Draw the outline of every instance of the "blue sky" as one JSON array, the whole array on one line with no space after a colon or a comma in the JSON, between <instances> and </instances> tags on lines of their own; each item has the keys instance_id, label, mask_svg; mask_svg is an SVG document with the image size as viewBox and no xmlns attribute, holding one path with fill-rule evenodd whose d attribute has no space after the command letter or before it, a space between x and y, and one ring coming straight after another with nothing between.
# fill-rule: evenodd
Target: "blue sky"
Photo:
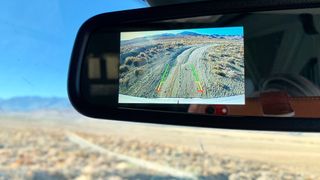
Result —
<instances>
[{"instance_id":1,"label":"blue sky","mask_svg":"<svg viewBox=\"0 0 320 180\"><path fill-rule=\"evenodd\" d=\"M26 1L16 0L10 0L0 2L0 98L8 98L18 96L68 97L66 88L69 60L75 37L78 30L83 22L94 15L106 12L144 7L145 3L140 0L63 0L52 0L48 1L40 0L30 0Z\"/></svg>"},{"instance_id":2,"label":"blue sky","mask_svg":"<svg viewBox=\"0 0 320 180\"><path fill-rule=\"evenodd\" d=\"M218 28L203 28L193 29L173 30L168 30L154 31L150 31L130 32L126 32L121 34L121 40L128 40L140 37L145 37L159 34L168 33L176 34L179 33L186 31L191 32L193 32L206 35L236 35L243 36L243 27L220 27Z\"/></svg>"}]
</instances>

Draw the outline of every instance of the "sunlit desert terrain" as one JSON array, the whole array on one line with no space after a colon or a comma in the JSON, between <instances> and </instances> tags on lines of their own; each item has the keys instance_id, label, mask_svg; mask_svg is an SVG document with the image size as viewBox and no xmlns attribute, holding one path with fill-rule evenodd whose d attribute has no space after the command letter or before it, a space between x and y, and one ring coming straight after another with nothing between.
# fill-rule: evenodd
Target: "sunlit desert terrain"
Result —
<instances>
[{"instance_id":1,"label":"sunlit desert terrain","mask_svg":"<svg viewBox=\"0 0 320 180\"><path fill-rule=\"evenodd\" d=\"M235 96L244 94L244 64L243 37L235 35L211 35L184 31L177 34L164 33L152 36L135 38L130 40L121 41L120 55L119 84L119 90L120 94L133 97L144 98L204 98L208 99Z\"/></svg>"},{"instance_id":2,"label":"sunlit desert terrain","mask_svg":"<svg viewBox=\"0 0 320 180\"><path fill-rule=\"evenodd\" d=\"M9 114L2 115L0 119L0 179L168 179L294 179L320 179L320 134L282 133L227 130L139 124L92 119L83 117L72 112L36 112L32 113Z\"/></svg>"}]
</instances>

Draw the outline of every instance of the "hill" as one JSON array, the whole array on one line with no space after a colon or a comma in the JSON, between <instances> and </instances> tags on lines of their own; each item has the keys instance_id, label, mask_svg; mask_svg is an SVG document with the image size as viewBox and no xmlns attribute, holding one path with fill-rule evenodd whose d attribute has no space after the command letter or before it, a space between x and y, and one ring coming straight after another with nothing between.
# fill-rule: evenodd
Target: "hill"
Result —
<instances>
[{"instance_id":1,"label":"hill","mask_svg":"<svg viewBox=\"0 0 320 180\"><path fill-rule=\"evenodd\" d=\"M26 111L45 110L64 110L72 108L71 104L67 98L51 97L44 97L30 96L27 96L23 97L15 97L7 99L0 99L0 111L4 112L5 111Z\"/></svg>"}]
</instances>

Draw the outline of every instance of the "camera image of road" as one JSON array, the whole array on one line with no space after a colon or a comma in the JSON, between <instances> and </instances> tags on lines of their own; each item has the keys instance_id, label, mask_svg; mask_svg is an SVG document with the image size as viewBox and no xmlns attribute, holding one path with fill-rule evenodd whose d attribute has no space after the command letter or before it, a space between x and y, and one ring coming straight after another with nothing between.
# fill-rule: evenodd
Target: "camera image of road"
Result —
<instances>
[{"instance_id":1,"label":"camera image of road","mask_svg":"<svg viewBox=\"0 0 320 180\"><path fill-rule=\"evenodd\" d=\"M235 96L244 94L244 67L243 36L222 36L204 35L191 32L182 32L178 34L162 34L146 38L142 37L124 41L121 42L120 69L120 86L119 90L121 95L146 98L215 98Z\"/></svg>"},{"instance_id":2,"label":"camera image of road","mask_svg":"<svg viewBox=\"0 0 320 180\"><path fill-rule=\"evenodd\" d=\"M199 47L194 47L184 51L176 58L176 64L172 68L170 72L167 76L165 82L160 82L157 90L159 93L159 97L199 97L205 95L208 91L205 92L204 89L209 83L210 78L207 78L206 73L207 67L206 69L206 64L202 63L198 63L197 59L201 59L205 51L214 45L204 45Z\"/></svg>"}]
</instances>

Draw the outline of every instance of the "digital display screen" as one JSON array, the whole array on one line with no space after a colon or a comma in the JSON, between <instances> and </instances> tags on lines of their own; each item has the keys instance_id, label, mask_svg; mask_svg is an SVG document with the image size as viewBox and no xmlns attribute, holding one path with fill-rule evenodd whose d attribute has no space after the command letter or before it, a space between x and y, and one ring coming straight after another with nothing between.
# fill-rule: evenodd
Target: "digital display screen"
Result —
<instances>
[{"instance_id":1,"label":"digital display screen","mask_svg":"<svg viewBox=\"0 0 320 180\"><path fill-rule=\"evenodd\" d=\"M237 104L241 105L245 104L245 80L244 57L244 28L240 26L238 27L202 28L192 29L167 30L155 31L121 32L119 78L119 103L167 104Z\"/></svg>"}]
</instances>

